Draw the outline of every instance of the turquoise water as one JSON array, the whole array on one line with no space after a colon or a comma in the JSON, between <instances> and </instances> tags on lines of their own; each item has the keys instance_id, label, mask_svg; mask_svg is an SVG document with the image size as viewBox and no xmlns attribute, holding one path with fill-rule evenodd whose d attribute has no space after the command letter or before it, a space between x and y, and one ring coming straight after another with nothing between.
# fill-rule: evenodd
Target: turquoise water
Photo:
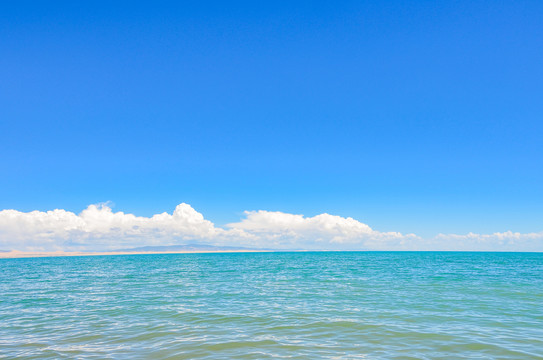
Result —
<instances>
[{"instance_id":1,"label":"turquoise water","mask_svg":"<svg viewBox=\"0 0 543 360\"><path fill-rule=\"evenodd\" d=\"M543 359L543 254L513 253L411 253L358 252L354 253L264 253L147 255L17 259L0 259L0 358L43 359L268 359Z\"/></svg>"}]
</instances>

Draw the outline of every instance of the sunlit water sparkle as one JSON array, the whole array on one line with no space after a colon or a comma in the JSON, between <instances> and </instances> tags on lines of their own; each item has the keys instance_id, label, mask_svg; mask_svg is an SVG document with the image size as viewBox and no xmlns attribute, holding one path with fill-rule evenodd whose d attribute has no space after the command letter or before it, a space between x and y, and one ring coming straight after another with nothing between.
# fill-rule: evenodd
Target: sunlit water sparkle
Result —
<instances>
[{"instance_id":1,"label":"sunlit water sparkle","mask_svg":"<svg viewBox=\"0 0 543 360\"><path fill-rule=\"evenodd\" d=\"M45 359L268 359L543 359L543 254L527 253L440 253L346 252L292 253L184 254L0 259L0 358Z\"/></svg>"}]
</instances>

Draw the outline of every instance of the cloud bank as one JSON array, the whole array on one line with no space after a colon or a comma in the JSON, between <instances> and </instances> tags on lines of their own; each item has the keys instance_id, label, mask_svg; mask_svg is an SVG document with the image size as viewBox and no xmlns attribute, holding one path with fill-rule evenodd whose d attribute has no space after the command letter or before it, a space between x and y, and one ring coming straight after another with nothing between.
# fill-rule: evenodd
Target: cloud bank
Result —
<instances>
[{"instance_id":1,"label":"cloud bank","mask_svg":"<svg viewBox=\"0 0 543 360\"><path fill-rule=\"evenodd\" d=\"M195 243L279 249L338 250L454 250L477 251L543 251L543 232L526 234L508 232L485 235L470 233L466 235L441 234L431 239L424 239L414 234L404 234L397 232L380 232L354 219L326 214L309 217L281 212L259 211L247 211L239 222L229 224L222 228L216 226L188 204L182 203L176 207L172 214L166 213L157 214L150 217L141 217L121 212L114 212L107 204L91 205L78 214L64 210L22 212L14 210L0 210L0 250L45 251L107 250L131 247L169 245Z\"/></svg>"}]
</instances>

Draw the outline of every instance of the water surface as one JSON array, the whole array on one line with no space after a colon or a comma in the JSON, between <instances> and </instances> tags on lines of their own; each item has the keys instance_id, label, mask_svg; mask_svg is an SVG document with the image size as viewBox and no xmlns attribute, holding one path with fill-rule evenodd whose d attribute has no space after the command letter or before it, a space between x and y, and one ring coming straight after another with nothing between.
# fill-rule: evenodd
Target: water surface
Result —
<instances>
[{"instance_id":1,"label":"water surface","mask_svg":"<svg viewBox=\"0 0 543 360\"><path fill-rule=\"evenodd\" d=\"M14 259L0 259L0 358L44 359L273 359L543 359L543 254L525 253L461 253L327 252L323 253L256 253L147 255Z\"/></svg>"}]
</instances>

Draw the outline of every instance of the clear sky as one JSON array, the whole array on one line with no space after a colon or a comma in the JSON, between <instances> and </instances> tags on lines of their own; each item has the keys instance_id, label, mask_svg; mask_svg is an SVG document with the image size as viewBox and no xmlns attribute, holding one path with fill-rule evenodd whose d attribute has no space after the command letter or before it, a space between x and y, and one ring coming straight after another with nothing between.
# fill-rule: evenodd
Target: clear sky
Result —
<instances>
[{"instance_id":1,"label":"clear sky","mask_svg":"<svg viewBox=\"0 0 543 360\"><path fill-rule=\"evenodd\" d=\"M427 237L442 233L541 232L543 223L543 1L269 1L117 2L5 1L0 4L0 208L21 211L63 209L78 213L91 204L109 201L114 210L145 216L172 210L185 201L217 226L239 221L245 210L266 210L313 216L323 213L351 217L381 231L395 231Z\"/></svg>"}]
</instances>

